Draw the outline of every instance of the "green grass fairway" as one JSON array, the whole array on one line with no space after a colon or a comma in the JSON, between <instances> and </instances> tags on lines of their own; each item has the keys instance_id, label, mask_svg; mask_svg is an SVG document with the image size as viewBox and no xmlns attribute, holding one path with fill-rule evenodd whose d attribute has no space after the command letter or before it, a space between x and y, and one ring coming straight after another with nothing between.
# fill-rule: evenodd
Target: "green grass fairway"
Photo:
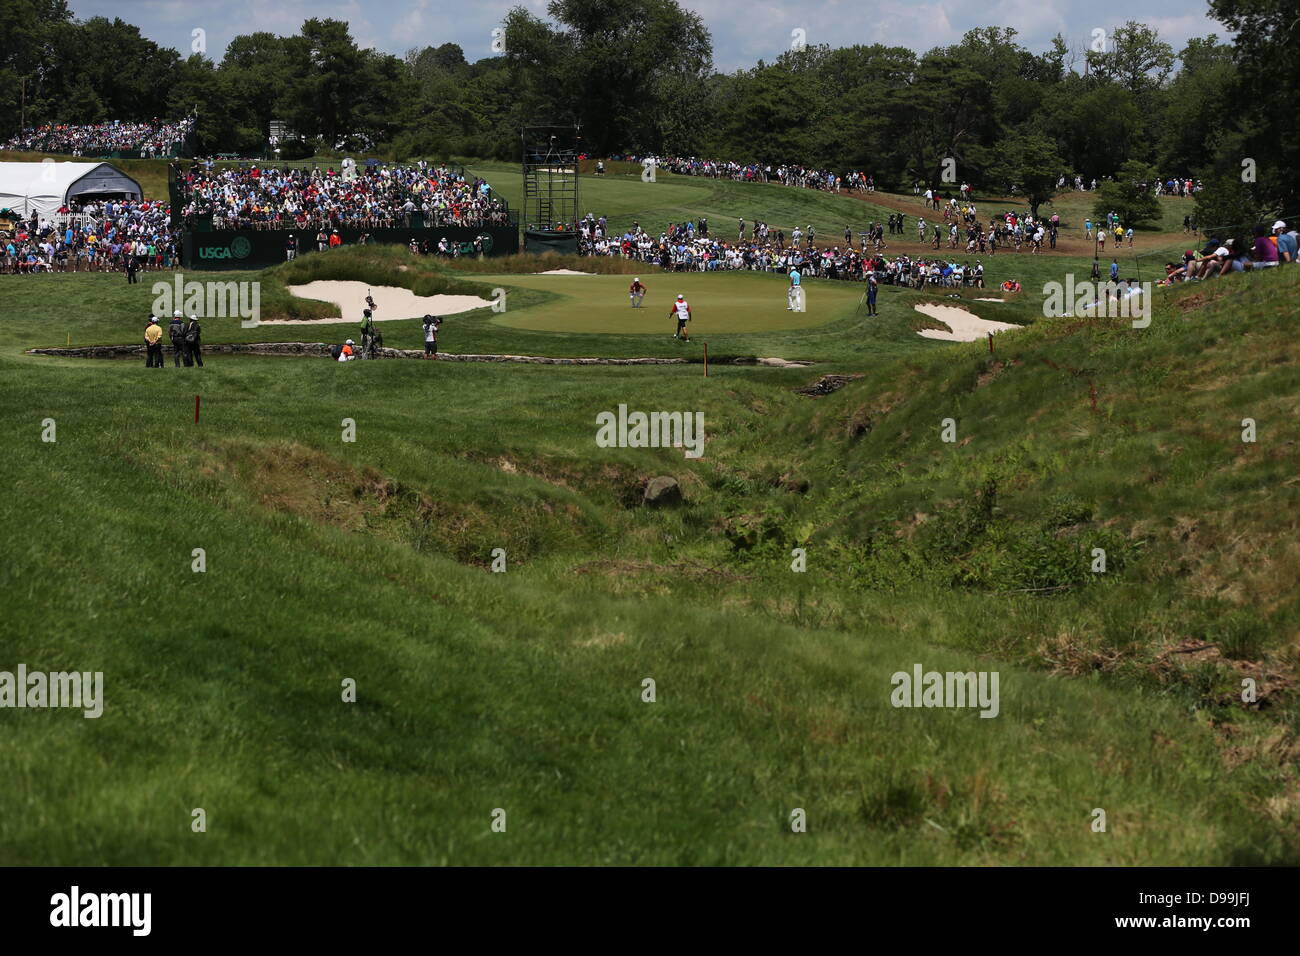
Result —
<instances>
[{"instance_id":1,"label":"green grass fairway","mask_svg":"<svg viewBox=\"0 0 1300 956\"><path fill-rule=\"evenodd\" d=\"M426 293L510 290L504 314L483 308L447 318L442 353L687 358L691 364L621 365L234 357L210 351L203 369L23 353L30 347L138 342L160 275L0 275L0 427L8 437L0 512L0 670L102 672L103 714L0 706L0 865L256 864L1293 865L1300 863L1300 481L1300 340L1294 335L1300 268L1281 268L1157 291L1149 328L1121 318L1045 318L1046 283L1088 273L1090 250L984 257L989 286L1017 277L1026 289L1006 302L963 301L975 315L1025 324L987 343L943 344L917 336L915 304L949 295L882 287L877 317L855 313L862 285L810 282L807 314L788 313L782 275L638 271L651 292L643 312L627 306L629 275L537 276L538 270L585 267L570 257L450 263L391 245L307 254L269 269L185 277L261 283L262 318L314 319L333 307L290 296L286 287L319 279L356 280ZM915 669L1000 675L999 709L897 707L893 679ZM706 443L697 459L667 442L608 446L597 423L619 407L700 415ZM806 224L838 197L707 181L683 187L720 209L741 201ZM230 315L205 322L205 342L340 341L355 325L242 325ZM670 301L680 291L690 298L711 360L671 339ZM674 194L635 180L600 184L632 214L635 198ZM660 475L678 481L681 502L649 508L643 492ZM384 323L385 344L420 349L419 321ZM1160 261L1140 248L1124 257L1125 274L1148 280ZM755 367L756 355L812 360L817 367ZM1151 252L1181 248L1179 232L1150 235ZM644 200L642 224L675 215ZM508 832L490 830L495 808L509 813ZM791 831L794 809L806 811L807 832Z\"/></svg>"},{"instance_id":2,"label":"green grass fairway","mask_svg":"<svg viewBox=\"0 0 1300 956\"><path fill-rule=\"evenodd\" d=\"M743 218L749 228L758 219L789 233L795 227L815 226L819 241L841 242L845 225L857 230L870 221L885 221L891 210L868 194L844 192L837 194L817 190L670 174L660 171L655 183L643 183L639 175L579 176L580 215L606 216L612 233L621 232L636 222L656 235L667 223L708 218L711 234L733 241L737 235L738 219ZM518 165L499 163L473 163L466 171L489 180L494 192L522 211L522 176Z\"/></svg>"},{"instance_id":3,"label":"green grass fairway","mask_svg":"<svg viewBox=\"0 0 1300 956\"><path fill-rule=\"evenodd\" d=\"M706 336L712 333L759 332L816 327L852 314L863 292L860 285L838 282L808 282L805 293L807 312L787 311L787 280L784 276L752 273L703 273L669 274L649 271L641 278L649 290L641 310L632 310L627 292L631 277L590 275L475 276L475 281L494 282L554 293L552 300L520 311L507 311L494 317L494 321L507 327L539 331L671 335L677 327L668 314L677 294L685 295L692 308L691 336Z\"/></svg>"},{"instance_id":4,"label":"green grass fairway","mask_svg":"<svg viewBox=\"0 0 1300 956\"><path fill-rule=\"evenodd\" d=\"M1175 291L1143 331L1122 320L1046 320L986 345L925 346L888 357L853 323L765 336L824 337L821 349L860 377L820 400L796 393L824 371L722 365L706 380L696 368L211 359L203 370L30 356L0 348L0 425L8 435L0 549L0 669L103 671L104 713L92 721L67 710L0 709L0 863L95 864L1293 864L1300 861L1295 709L1285 689L1297 670L1298 367L1293 308L1300 272L1278 269ZM128 287L75 277L5 278L18 307L0 316L6 340L97 335L106 320L72 291L109 302ZM620 404L701 412L709 444L699 460L671 448L599 447L595 416ZM996 719L964 709L895 709L891 678L920 664L930 671L998 671L1003 699ZM641 487L656 474L677 477L685 499L676 509L637 507ZM1264 707L1241 706L1241 677L1257 678ZM488 830L494 807L509 812L508 834ZM1259 421L1259 442L1242 444L1242 417ZM808 833L790 832L792 808L807 810ZM939 422L951 415L962 437L944 444ZM1109 554L1106 573L1089 570L1094 547ZM207 833L190 831L192 809L206 810ZM1093 808L1107 811L1107 832L1091 830ZM657 681L656 702L641 700L644 678ZM496 548L508 557L503 574L488 570ZM806 571L791 568L793 548L806 549Z\"/></svg>"},{"instance_id":5,"label":"green grass fairway","mask_svg":"<svg viewBox=\"0 0 1300 956\"><path fill-rule=\"evenodd\" d=\"M678 276L649 267L639 272L651 291L653 307L633 313L624 292L632 276L540 276L499 271L488 274L451 269L431 257L413 257L401 247L367 246L305 256L265 271L220 273L220 280L261 282L262 319L290 320L292 324L243 328L238 317L212 318L204 324L207 342L340 341L360 330L348 324L315 325L309 320L336 313L335 306L289 295L286 287L321 279L364 281L373 286L395 285L425 293L477 293L490 301L495 287L509 288L508 313L496 314L488 307L447 317L440 344L446 353L503 353L563 357L680 357L701 360L703 349L685 348L671 337L676 325L667 317L669 297L688 292L699 316L691 335L709 342L711 359L774 357L829 363L863 360L875 362L941 347L914 334L917 315L910 306L920 294L886 288L881 295L881 316L869 319L855 310L862 286L856 284L812 281L807 294L811 311L803 316L785 311L786 278L755 273ZM17 353L29 348L135 343L152 308L154 282L172 286L175 274L150 273L139 285L128 285L120 275L83 273L30 277L14 275L0 276L6 335L0 350ZM521 320L543 310L567 316L557 284L565 281L580 290L583 283L615 282L598 308L615 319L610 331L593 331L594 326L541 325L527 328ZM784 328L724 329L717 320L719 309L731 308L731 297L717 295L727 285L758 301ZM422 350L421 321L410 319L382 323L385 344L396 348ZM998 310L998 319L1014 307L990 303L973 303L972 310ZM554 268L557 260L549 258L527 268ZM202 280L202 273L186 273L186 280ZM494 321L505 317L520 323L514 326ZM566 268L583 263L558 259Z\"/></svg>"}]
</instances>

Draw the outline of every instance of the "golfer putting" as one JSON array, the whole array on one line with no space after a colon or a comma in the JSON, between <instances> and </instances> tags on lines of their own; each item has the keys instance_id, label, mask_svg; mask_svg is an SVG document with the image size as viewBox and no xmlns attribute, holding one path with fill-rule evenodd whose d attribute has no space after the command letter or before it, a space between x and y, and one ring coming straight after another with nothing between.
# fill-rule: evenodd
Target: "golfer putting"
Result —
<instances>
[{"instance_id":1,"label":"golfer putting","mask_svg":"<svg viewBox=\"0 0 1300 956\"><path fill-rule=\"evenodd\" d=\"M629 296L632 308L641 308L642 304L647 288L641 281L639 277L635 277L629 288Z\"/></svg>"},{"instance_id":2,"label":"golfer putting","mask_svg":"<svg viewBox=\"0 0 1300 956\"><path fill-rule=\"evenodd\" d=\"M683 295L679 294L669 314L670 318L675 317L677 321L677 331L673 337L685 341L689 341L689 336L687 330L687 324L691 318L691 308Z\"/></svg>"}]
</instances>

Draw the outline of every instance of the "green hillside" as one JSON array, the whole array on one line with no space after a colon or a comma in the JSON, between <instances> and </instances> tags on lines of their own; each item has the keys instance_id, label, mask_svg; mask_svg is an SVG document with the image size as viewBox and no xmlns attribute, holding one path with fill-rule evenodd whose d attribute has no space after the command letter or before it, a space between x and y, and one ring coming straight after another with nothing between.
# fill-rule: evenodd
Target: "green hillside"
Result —
<instances>
[{"instance_id":1,"label":"green hillside","mask_svg":"<svg viewBox=\"0 0 1300 956\"><path fill-rule=\"evenodd\" d=\"M21 873L8 900L16 932L95 928L101 937L192 935L204 906L242 937L259 907L301 942L304 928L424 919L430 867L548 867L731 867L889 870L885 921L965 930L983 916L1027 937L1035 915L1066 931L1267 929L1270 877L1300 867L1300 301L1294 4L1212 0L1198 12L1046 7L999 25L998 9L876 9L631 0L560 0L446 11L437 2L331 3L178 17L180 4L1 0L0 141L8 198L0 246L0 865ZM99 163L98 153L140 185L140 202L118 202L86 176L58 197L39 187L48 163ZM366 886L341 908L292 868L353 867ZM275 891L258 892L256 867L274 867Z\"/></svg>"},{"instance_id":2,"label":"green hillside","mask_svg":"<svg viewBox=\"0 0 1300 956\"><path fill-rule=\"evenodd\" d=\"M134 341L140 297L114 277L2 277L0 412L10 443L0 571L9 606L0 626L7 665L105 672L105 715L0 709L0 757L11 773L0 797L0 863L748 863L1239 864L1300 862L1296 721L1289 695L1297 668L1297 357L1292 325L1299 275L1279 270L1183 289L1161 300L1150 329L1115 320L1042 320L987 345L936 345L913 335L909 292L873 322L847 315L814 330L737 335L735 353L814 357L809 370L727 366L584 367L212 357L202 371L21 354L25 346ZM541 354L645 354L643 337L509 330L484 311L449 320L450 352L504 345ZM914 668L999 672L1000 712L891 707L892 675ZM707 450L601 448L595 415L619 407L703 412ZM395 267L395 250L356 250L268 272L267 289L326 275L454 288L477 277ZM662 510L637 504L654 475L677 477L685 503ZM297 326L245 330L213 320L207 340L300 338ZM832 372L864 375L822 399L794 391ZM398 344L414 348L417 328L391 322ZM1033 316L1033 302L972 306ZM1015 260L1046 274L1069 259ZM190 832L192 809L207 813L207 833ZM506 834L489 830L495 808L508 813ZM1259 688L1254 704L1240 704L1243 678ZM794 809L807 812L807 833L790 832ZM1242 419L1256 421L1257 442L1242 443ZM1093 574L1094 547L1106 550L1107 571ZM794 548L806 550L807 571L791 571ZM955 420L955 442L940 441L943 418ZM340 699L344 679L356 680L356 703ZM1092 832L1094 809L1106 810L1107 832ZM41 441L44 419L56 421L57 442ZM192 572L193 549L205 549L206 572ZM356 442L341 441L344 418L356 422Z\"/></svg>"}]
</instances>

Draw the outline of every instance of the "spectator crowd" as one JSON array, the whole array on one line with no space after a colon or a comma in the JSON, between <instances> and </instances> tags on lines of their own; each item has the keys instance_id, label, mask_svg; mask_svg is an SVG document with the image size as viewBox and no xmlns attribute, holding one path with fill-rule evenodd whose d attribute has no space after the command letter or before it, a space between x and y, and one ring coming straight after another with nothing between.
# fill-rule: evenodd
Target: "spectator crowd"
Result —
<instances>
[{"instance_id":1,"label":"spectator crowd","mask_svg":"<svg viewBox=\"0 0 1300 956\"><path fill-rule=\"evenodd\" d=\"M1189 249L1184 252L1180 262L1166 262L1165 276L1159 285L1169 285L1185 281L1201 281L1220 277L1232 272L1247 272L1296 264L1300 239L1295 223L1279 219L1269 227L1262 225L1255 227L1250 244L1240 243L1234 238L1222 238L1212 235L1200 250Z\"/></svg>"},{"instance_id":2,"label":"spectator crowd","mask_svg":"<svg viewBox=\"0 0 1300 956\"><path fill-rule=\"evenodd\" d=\"M811 168L796 164L776 164L748 163L692 157L645 157L627 156L622 158L643 163L652 162L656 168L677 174L747 182L773 183L836 192L848 191L875 192L874 177L861 171L838 174L832 170ZM1203 188L1201 181L1186 177L1170 177L1148 184L1157 196L1166 195L1190 197ZM1095 177L1088 181L1081 175L1068 176L1062 173L1057 180L1057 190L1096 191L1100 185ZM912 193L919 196L928 191L923 181L917 180L912 183ZM970 199L973 190L967 183L960 187L962 199Z\"/></svg>"},{"instance_id":3,"label":"spectator crowd","mask_svg":"<svg viewBox=\"0 0 1300 956\"><path fill-rule=\"evenodd\" d=\"M789 233L762 221L738 221L735 241L719 235L706 219L670 224L655 237L637 222L620 234L609 234L607 219L589 214L578 223L580 255L625 257L675 271L747 270L785 272L794 266L807 276L863 281L870 272L881 282L918 287L928 285L983 285L983 263L960 260L956 256L996 255L999 248L1038 254L1045 248L1055 248L1060 226L1059 216L1035 217L1016 211L1000 213L982 222L974 203L927 194L927 212L935 211L929 222L924 216L915 218L916 239L937 253L913 259L910 255L884 256L891 237L909 235L908 215L891 213L885 222L870 222L856 232L845 225L842 242L816 244L816 226L793 227Z\"/></svg>"},{"instance_id":4,"label":"spectator crowd","mask_svg":"<svg viewBox=\"0 0 1300 956\"><path fill-rule=\"evenodd\" d=\"M686 157L646 157L626 156L621 158L631 161L653 164L654 168L682 175L697 176L743 182L775 183L782 185L836 192L847 190L870 192L875 188L873 177L860 171L838 174L828 169L818 169L795 164L769 164L755 163L743 164L732 161Z\"/></svg>"},{"instance_id":5,"label":"spectator crowd","mask_svg":"<svg viewBox=\"0 0 1300 956\"><path fill-rule=\"evenodd\" d=\"M168 204L150 200L136 201L110 200L60 208L53 220L19 220L8 234L0 238L0 272L8 274L37 274L51 272L125 272L129 281L135 281L136 272L176 268L179 264L180 237L170 230L170 209Z\"/></svg>"},{"instance_id":6,"label":"spectator crowd","mask_svg":"<svg viewBox=\"0 0 1300 956\"><path fill-rule=\"evenodd\" d=\"M3 144L2 149L66 153L76 156L95 156L113 153L138 153L141 159L175 154L194 128L195 118L191 116L177 121L154 120L150 122L133 123L116 121L82 125L68 124L50 124L20 131Z\"/></svg>"},{"instance_id":7,"label":"spectator crowd","mask_svg":"<svg viewBox=\"0 0 1300 956\"><path fill-rule=\"evenodd\" d=\"M1149 185L1157 196L1166 195L1184 197L1190 197L1203 188L1202 181L1186 177L1162 178ZM1076 191L1094 191L1098 189L1098 181L1095 177L1088 181L1079 175L1074 175L1071 187ZM1063 173L1057 180L1057 191L1063 191L1071 186L1070 178Z\"/></svg>"},{"instance_id":8,"label":"spectator crowd","mask_svg":"<svg viewBox=\"0 0 1300 956\"><path fill-rule=\"evenodd\" d=\"M214 170L211 166L193 162L186 170L176 170L183 195L182 216L188 226L197 216L211 215L213 229L370 229L417 226L422 219L424 227L507 225L509 212L505 203L495 198L487 181L423 162L411 165L376 165L342 171L300 168L260 168L256 166Z\"/></svg>"},{"instance_id":9,"label":"spectator crowd","mask_svg":"<svg viewBox=\"0 0 1300 956\"><path fill-rule=\"evenodd\" d=\"M581 254L621 256L673 271L757 271L787 274L794 267L804 276L861 282L874 275L878 282L915 288L936 287L983 286L984 268L981 259L972 262L945 255L914 257L905 254L889 257L883 255L882 225L877 223L859 236L865 237L857 248L849 241L839 244L816 246L814 229L793 228L788 243L783 230L773 230L767 223L754 222L747 236L742 226L735 241L710 232L707 220L671 224L656 238L636 224L621 235L605 236L605 220L590 217L581 221L579 246Z\"/></svg>"}]
</instances>

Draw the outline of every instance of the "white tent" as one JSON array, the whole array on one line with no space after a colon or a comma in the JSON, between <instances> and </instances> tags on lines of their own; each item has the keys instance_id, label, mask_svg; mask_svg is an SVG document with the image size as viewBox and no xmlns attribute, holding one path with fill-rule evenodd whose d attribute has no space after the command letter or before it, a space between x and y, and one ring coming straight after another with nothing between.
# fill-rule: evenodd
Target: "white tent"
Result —
<instances>
[{"instance_id":1,"label":"white tent","mask_svg":"<svg viewBox=\"0 0 1300 956\"><path fill-rule=\"evenodd\" d=\"M125 196L137 199L142 198L142 190L137 182L107 162L44 162L0 162L0 209L8 207L25 217L37 215L43 220L52 219L59 209L76 196L84 195Z\"/></svg>"}]
</instances>

